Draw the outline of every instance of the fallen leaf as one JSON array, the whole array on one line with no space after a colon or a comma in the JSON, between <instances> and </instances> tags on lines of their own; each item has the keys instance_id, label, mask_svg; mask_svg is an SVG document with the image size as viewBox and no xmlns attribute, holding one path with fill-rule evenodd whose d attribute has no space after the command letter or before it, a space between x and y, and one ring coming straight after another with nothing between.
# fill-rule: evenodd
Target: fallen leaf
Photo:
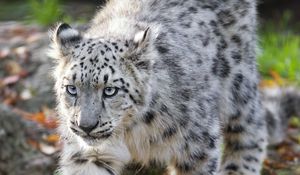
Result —
<instances>
[{"instance_id":1,"label":"fallen leaf","mask_svg":"<svg viewBox=\"0 0 300 175\"><path fill-rule=\"evenodd\" d=\"M49 143L55 144L59 142L59 137L60 139L59 135L55 134L51 134L51 135L46 136L46 138L44 138L45 141Z\"/></svg>"},{"instance_id":2,"label":"fallen leaf","mask_svg":"<svg viewBox=\"0 0 300 175\"><path fill-rule=\"evenodd\" d=\"M57 118L51 117L46 117L45 113L44 112L30 113L18 108L14 108L13 111L14 112L19 115L23 117L25 119L33 121L39 124L48 129L53 129L57 128L58 123L56 119Z\"/></svg>"},{"instance_id":3,"label":"fallen leaf","mask_svg":"<svg viewBox=\"0 0 300 175\"><path fill-rule=\"evenodd\" d=\"M29 119L32 115L32 114L21 109L17 108L13 108L12 111L22 117L26 119Z\"/></svg>"},{"instance_id":4,"label":"fallen leaf","mask_svg":"<svg viewBox=\"0 0 300 175\"><path fill-rule=\"evenodd\" d=\"M29 72L28 71L23 69L19 74L20 77L23 78L27 77L29 74Z\"/></svg>"},{"instance_id":5,"label":"fallen leaf","mask_svg":"<svg viewBox=\"0 0 300 175\"><path fill-rule=\"evenodd\" d=\"M45 123L44 122L43 126L49 129L53 129L57 128L58 125L57 120L53 119L47 119Z\"/></svg>"},{"instance_id":6,"label":"fallen leaf","mask_svg":"<svg viewBox=\"0 0 300 175\"><path fill-rule=\"evenodd\" d=\"M10 61L6 63L5 68L8 74L13 75L15 75L21 73L22 69L20 65L20 64L15 61Z\"/></svg>"},{"instance_id":7,"label":"fallen leaf","mask_svg":"<svg viewBox=\"0 0 300 175\"><path fill-rule=\"evenodd\" d=\"M275 81L276 82L280 85L283 85L284 83L284 79L280 76L278 72L272 70L269 72L272 77Z\"/></svg>"},{"instance_id":8,"label":"fallen leaf","mask_svg":"<svg viewBox=\"0 0 300 175\"><path fill-rule=\"evenodd\" d=\"M31 35L26 39L26 42L30 44L31 43L35 42L41 39L44 35L41 33L35 33Z\"/></svg>"},{"instance_id":9,"label":"fallen leaf","mask_svg":"<svg viewBox=\"0 0 300 175\"><path fill-rule=\"evenodd\" d=\"M11 28L10 33L14 35L18 35L25 36L27 32L25 27L20 25L16 25L18 26L13 26L15 27Z\"/></svg>"},{"instance_id":10,"label":"fallen leaf","mask_svg":"<svg viewBox=\"0 0 300 175\"><path fill-rule=\"evenodd\" d=\"M12 75L10 76L3 78L5 79L0 80L0 87L6 86L7 85L14 84L20 80L20 76L18 75Z\"/></svg>"},{"instance_id":11,"label":"fallen leaf","mask_svg":"<svg viewBox=\"0 0 300 175\"><path fill-rule=\"evenodd\" d=\"M19 99L17 95L16 93L16 95L12 95L8 97L7 97L3 100L3 104L8 105L8 106L15 105Z\"/></svg>"},{"instance_id":12,"label":"fallen leaf","mask_svg":"<svg viewBox=\"0 0 300 175\"><path fill-rule=\"evenodd\" d=\"M52 109L48 108L47 106L44 106L43 105L42 110L45 115L47 120L46 121L46 125L44 126L50 129L58 128L57 127L58 123L57 122L56 112Z\"/></svg>"},{"instance_id":13,"label":"fallen leaf","mask_svg":"<svg viewBox=\"0 0 300 175\"><path fill-rule=\"evenodd\" d=\"M264 162L265 165L272 168L273 169L283 169L288 167L289 166L285 164L280 162L276 162L266 159Z\"/></svg>"},{"instance_id":14,"label":"fallen leaf","mask_svg":"<svg viewBox=\"0 0 300 175\"><path fill-rule=\"evenodd\" d=\"M278 87L279 86L277 82L273 80L261 80L259 86L261 88Z\"/></svg>"},{"instance_id":15,"label":"fallen leaf","mask_svg":"<svg viewBox=\"0 0 300 175\"><path fill-rule=\"evenodd\" d=\"M33 147L33 148L38 149L39 149L39 143L37 141L30 139L29 140L28 138L27 143Z\"/></svg>"},{"instance_id":16,"label":"fallen leaf","mask_svg":"<svg viewBox=\"0 0 300 175\"><path fill-rule=\"evenodd\" d=\"M16 75L14 75L8 76L2 79L0 79L0 88L3 88L5 86L17 83L21 78L26 78L24 77L28 76L28 72L26 70L22 70Z\"/></svg>"},{"instance_id":17,"label":"fallen leaf","mask_svg":"<svg viewBox=\"0 0 300 175\"><path fill-rule=\"evenodd\" d=\"M32 114L30 118L30 120L32 120L40 124L44 124L46 120L45 117L44 113L42 112L37 112L39 113Z\"/></svg>"}]
</instances>

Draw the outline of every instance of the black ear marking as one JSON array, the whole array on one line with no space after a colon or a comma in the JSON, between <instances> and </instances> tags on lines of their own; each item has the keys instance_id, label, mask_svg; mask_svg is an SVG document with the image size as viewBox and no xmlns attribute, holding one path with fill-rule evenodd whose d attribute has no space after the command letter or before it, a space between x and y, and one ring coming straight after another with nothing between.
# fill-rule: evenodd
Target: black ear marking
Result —
<instances>
[{"instance_id":1,"label":"black ear marking","mask_svg":"<svg viewBox=\"0 0 300 175\"><path fill-rule=\"evenodd\" d=\"M138 69L142 69L147 70L151 67L151 61L149 60L142 60L137 62L136 61L135 65Z\"/></svg>"},{"instance_id":2,"label":"black ear marking","mask_svg":"<svg viewBox=\"0 0 300 175\"><path fill-rule=\"evenodd\" d=\"M75 43L80 41L82 38L80 34L80 32L75 29L74 29L69 25L65 23L61 23L63 24L59 24L56 30L56 35L55 33L56 38L56 42L57 42L63 46L65 46L67 44L71 45Z\"/></svg>"},{"instance_id":3,"label":"black ear marking","mask_svg":"<svg viewBox=\"0 0 300 175\"><path fill-rule=\"evenodd\" d=\"M52 41L55 45L58 50L59 48L60 53L64 56L68 55L68 54L72 53L72 46L74 46L78 44L82 39L82 37L79 31L75 29L74 29L69 25L65 23L61 23L56 26L52 33L52 38L51 36Z\"/></svg>"},{"instance_id":4,"label":"black ear marking","mask_svg":"<svg viewBox=\"0 0 300 175\"><path fill-rule=\"evenodd\" d=\"M150 27L147 27L145 30L137 32L134 37L134 40L133 40L136 47L141 47L145 46L145 45L148 41L150 38Z\"/></svg>"},{"instance_id":5,"label":"black ear marking","mask_svg":"<svg viewBox=\"0 0 300 175\"><path fill-rule=\"evenodd\" d=\"M71 26L66 23L63 23L59 25L57 30L56 35L59 36L59 34L63 31L68 29L72 29Z\"/></svg>"},{"instance_id":6,"label":"black ear marking","mask_svg":"<svg viewBox=\"0 0 300 175\"><path fill-rule=\"evenodd\" d=\"M128 47L129 47L129 51L127 55L124 57L128 58L126 60L130 61L136 68L140 70L147 71L152 67L153 63L153 61L148 59L143 56L143 54L147 52L149 47L151 44L151 43L155 38L152 36L153 34L151 27L145 27L142 29L137 31L132 40L126 41L125 46Z\"/></svg>"}]
</instances>

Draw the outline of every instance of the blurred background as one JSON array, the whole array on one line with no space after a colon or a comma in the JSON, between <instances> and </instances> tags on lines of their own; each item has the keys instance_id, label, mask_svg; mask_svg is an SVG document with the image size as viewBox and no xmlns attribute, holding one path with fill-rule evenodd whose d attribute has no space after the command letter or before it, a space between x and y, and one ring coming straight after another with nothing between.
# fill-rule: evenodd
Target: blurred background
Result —
<instances>
[{"instance_id":1,"label":"blurred background","mask_svg":"<svg viewBox=\"0 0 300 175\"><path fill-rule=\"evenodd\" d=\"M100 9L105 2L100 0L0 0L0 175L59 175L55 170L57 166L59 151L61 147L58 136L55 131L56 126L55 101L53 90L53 81L49 74L53 62L46 55L49 42L47 31L54 24L59 21L64 21L80 28L89 22L96 10ZM300 0L259 0L258 9L259 27L258 31L260 48L258 55L258 61L261 78L260 88L273 88L289 86L299 87L300 83ZM294 116L289 123L287 138L281 144L269 148L268 157L264 162L263 175L300 175L300 124L299 117ZM141 167L135 166L126 174L142 174L147 175L162 174L160 168L154 167L147 168L137 171Z\"/></svg>"}]
</instances>

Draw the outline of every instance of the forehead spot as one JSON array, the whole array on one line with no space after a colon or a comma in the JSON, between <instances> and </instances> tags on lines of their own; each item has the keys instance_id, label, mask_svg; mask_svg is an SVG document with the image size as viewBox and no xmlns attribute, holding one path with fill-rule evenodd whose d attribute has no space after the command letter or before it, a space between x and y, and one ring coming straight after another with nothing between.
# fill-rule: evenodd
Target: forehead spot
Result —
<instances>
[{"instance_id":1,"label":"forehead spot","mask_svg":"<svg viewBox=\"0 0 300 175\"><path fill-rule=\"evenodd\" d=\"M103 78L105 85L107 83L108 79L108 75L106 73L104 76L104 80Z\"/></svg>"},{"instance_id":2,"label":"forehead spot","mask_svg":"<svg viewBox=\"0 0 300 175\"><path fill-rule=\"evenodd\" d=\"M75 83L76 79L76 74L75 72L72 76L72 79Z\"/></svg>"},{"instance_id":3,"label":"forehead spot","mask_svg":"<svg viewBox=\"0 0 300 175\"><path fill-rule=\"evenodd\" d=\"M112 66L109 66L110 69L113 75L115 72L115 71Z\"/></svg>"}]
</instances>

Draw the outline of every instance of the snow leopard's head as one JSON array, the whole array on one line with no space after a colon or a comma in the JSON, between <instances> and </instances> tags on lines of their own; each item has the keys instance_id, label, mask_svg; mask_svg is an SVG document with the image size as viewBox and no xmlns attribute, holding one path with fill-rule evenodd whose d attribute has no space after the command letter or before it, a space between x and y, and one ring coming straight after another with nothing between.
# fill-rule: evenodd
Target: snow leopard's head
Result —
<instances>
[{"instance_id":1,"label":"snow leopard's head","mask_svg":"<svg viewBox=\"0 0 300 175\"><path fill-rule=\"evenodd\" d=\"M150 45L150 28L145 28L137 32L131 39L125 40L97 38L89 38L83 35L78 31L72 28L67 24L61 24L56 27L52 34L52 50L50 51L51 57L55 58L56 64L53 74L55 79L55 90L57 94L58 108L61 123L60 128L64 134L68 134L84 140L88 145L94 145L106 139L119 134L137 118L139 111L142 111L147 102L147 95L149 92L148 82L153 60L149 59Z\"/></svg>"}]
</instances>

